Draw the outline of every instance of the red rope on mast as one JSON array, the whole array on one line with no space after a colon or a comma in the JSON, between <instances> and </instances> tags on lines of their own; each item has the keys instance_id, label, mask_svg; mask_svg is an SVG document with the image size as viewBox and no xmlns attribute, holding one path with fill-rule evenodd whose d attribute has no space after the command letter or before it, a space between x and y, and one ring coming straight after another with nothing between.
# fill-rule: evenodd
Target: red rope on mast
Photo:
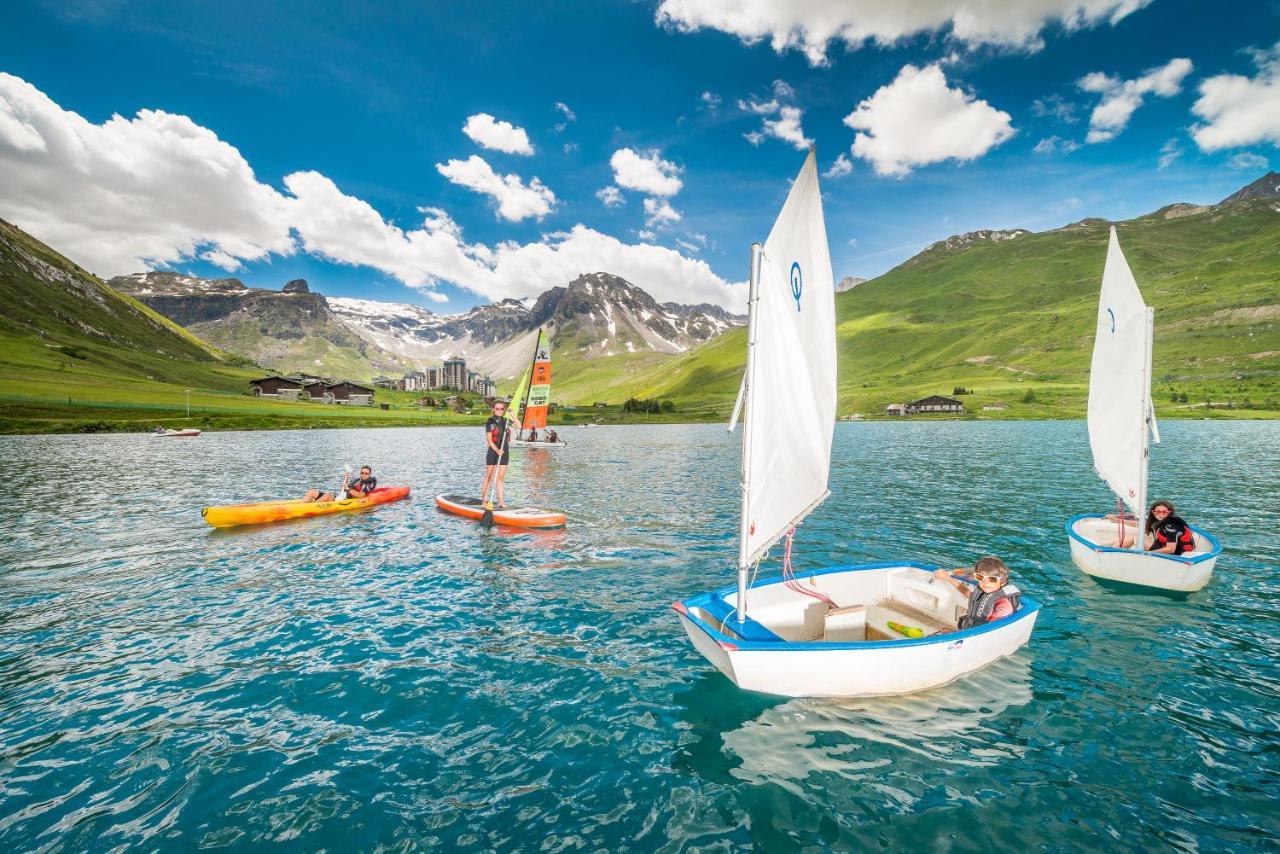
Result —
<instances>
[{"instance_id":1,"label":"red rope on mast","mask_svg":"<svg viewBox=\"0 0 1280 854\"><path fill-rule=\"evenodd\" d=\"M785 586L789 589L824 602L833 609L839 607L834 601L819 591L808 589L801 584L796 576L792 562L792 550L795 525L791 524L787 531L783 559L782 574Z\"/></svg>"}]
</instances>

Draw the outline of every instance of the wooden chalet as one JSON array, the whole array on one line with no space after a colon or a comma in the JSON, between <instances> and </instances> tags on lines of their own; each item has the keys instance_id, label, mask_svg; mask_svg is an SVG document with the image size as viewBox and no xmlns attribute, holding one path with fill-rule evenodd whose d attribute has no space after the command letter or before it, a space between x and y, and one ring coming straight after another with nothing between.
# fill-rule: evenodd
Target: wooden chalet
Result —
<instances>
[{"instance_id":1,"label":"wooden chalet","mask_svg":"<svg viewBox=\"0 0 1280 854\"><path fill-rule=\"evenodd\" d=\"M375 390L371 387L365 386L347 381L342 381L328 386L328 392L332 397L334 403L349 405L372 405Z\"/></svg>"},{"instance_id":2,"label":"wooden chalet","mask_svg":"<svg viewBox=\"0 0 1280 854\"><path fill-rule=\"evenodd\" d=\"M253 395L260 397L296 399L302 387L302 383L293 379L277 376L271 376L249 381Z\"/></svg>"},{"instance_id":3,"label":"wooden chalet","mask_svg":"<svg viewBox=\"0 0 1280 854\"><path fill-rule=\"evenodd\" d=\"M963 403L957 400L938 395L934 395L905 405L908 414L928 414L937 413L962 414L965 410Z\"/></svg>"}]
</instances>

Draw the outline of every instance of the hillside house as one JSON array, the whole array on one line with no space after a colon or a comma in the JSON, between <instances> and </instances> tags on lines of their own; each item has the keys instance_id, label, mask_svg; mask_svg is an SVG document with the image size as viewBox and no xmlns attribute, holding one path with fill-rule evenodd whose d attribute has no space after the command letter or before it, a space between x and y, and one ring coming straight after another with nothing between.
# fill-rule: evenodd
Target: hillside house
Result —
<instances>
[{"instance_id":1,"label":"hillside house","mask_svg":"<svg viewBox=\"0 0 1280 854\"><path fill-rule=\"evenodd\" d=\"M908 414L932 414L936 413L961 414L965 411L963 403L957 400L938 395L934 395L905 405Z\"/></svg>"},{"instance_id":2,"label":"hillside house","mask_svg":"<svg viewBox=\"0 0 1280 854\"><path fill-rule=\"evenodd\" d=\"M372 405L375 389L347 381L343 381L328 386L328 392L335 403L346 405Z\"/></svg>"},{"instance_id":3,"label":"hillside house","mask_svg":"<svg viewBox=\"0 0 1280 854\"><path fill-rule=\"evenodd\" d=\"M905 416L907 413L907 405L899 403L895 403L887 406L886 411L888 415L901 416Z\"/></svg>"},{"instance_id":4,"label":"hillside house","mask_svg":"<svg viewBox=\"0 0 1280 854\"><path fill-rule=\"evenodd\" d=\"M390 390L394 390L398 388L403 388L402 382L393 378L380 375L373 378L372 385L376 388L380 388Z\"/></svg>"},{"instance_id":5,"label":"hillside house","mask_svg":"<svg viewBox=\"0 0 1280 854\"><path fill-rule=\"evenodd\" d=\"M277 376L272 376L253 380L249 382L253 395L260 397L297 400L302 387L301 383L295 380Z\"/></svg>"},{"instance_id":6,"label":"hillside house","mask_svg":"<svg viewBox=\"0 0 1280 854\"><path fill-rule=\"evenodd\" d=\"M322 402L331 402L332 398L325 383L321 381L313 381L305 385L302 390L302 398L308 400Z\"/></svg>"}]
</instances>

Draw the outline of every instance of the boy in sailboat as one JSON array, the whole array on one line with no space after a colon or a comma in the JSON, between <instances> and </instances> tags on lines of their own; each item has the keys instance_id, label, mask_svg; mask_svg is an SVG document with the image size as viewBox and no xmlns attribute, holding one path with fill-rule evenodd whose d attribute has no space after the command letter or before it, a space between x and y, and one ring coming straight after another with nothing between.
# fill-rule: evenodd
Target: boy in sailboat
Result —
<instances>
[{"instance_id":1,"label":"boy in sailboat","mask_svg":"<svg viewBox=\"0 0 1280 854\"><path fill-rule=\"evenodd\" d=\"M987 556L979 559L974 565L972 573L977 583L976 588L955 577L954 573L962 570L935 570L934 577L939 580L947 581L969 600L968 612L958 620L957 628L962 630L998 620L1011 615L1017 611L1020 604L1021 591L1009 581L1010 570L1000 558Z\"/></svg>"}]
</instances>

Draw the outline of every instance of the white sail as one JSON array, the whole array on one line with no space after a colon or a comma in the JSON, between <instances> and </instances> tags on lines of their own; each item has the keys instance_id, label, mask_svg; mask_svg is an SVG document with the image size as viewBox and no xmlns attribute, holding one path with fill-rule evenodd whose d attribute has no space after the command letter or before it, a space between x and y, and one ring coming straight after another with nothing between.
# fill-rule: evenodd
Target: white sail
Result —
<instances>
[{"instance_id":1,"label":"white sail","mask_svg":"<svg viewBox=\"0 0 1280 854\"><path fill-rule=\"evenodd\" d=\"M1088 426L1095 469L1109 487L1138 516L1144 513L1147 472L1147 432L1149 419L1154 420L1150 400L1151 312L1145 304L1122 252L1113 226L1111 232L1099 303L1096 334L1089 379Z\"/></svg>"},{"instance_id":2,"label":"white sail","mask_svg":"<svg viewBox=\"0 0 1280 854\"><path fill-rule=\"evenodd\" d=\"M763 247L756 256L750 317L743 460L743 503L739 561L740 583L745 569L826 497L836 405L836 371L834 283L819 188L815 153L811 150Z\"/></svg>"}]
</instances>

